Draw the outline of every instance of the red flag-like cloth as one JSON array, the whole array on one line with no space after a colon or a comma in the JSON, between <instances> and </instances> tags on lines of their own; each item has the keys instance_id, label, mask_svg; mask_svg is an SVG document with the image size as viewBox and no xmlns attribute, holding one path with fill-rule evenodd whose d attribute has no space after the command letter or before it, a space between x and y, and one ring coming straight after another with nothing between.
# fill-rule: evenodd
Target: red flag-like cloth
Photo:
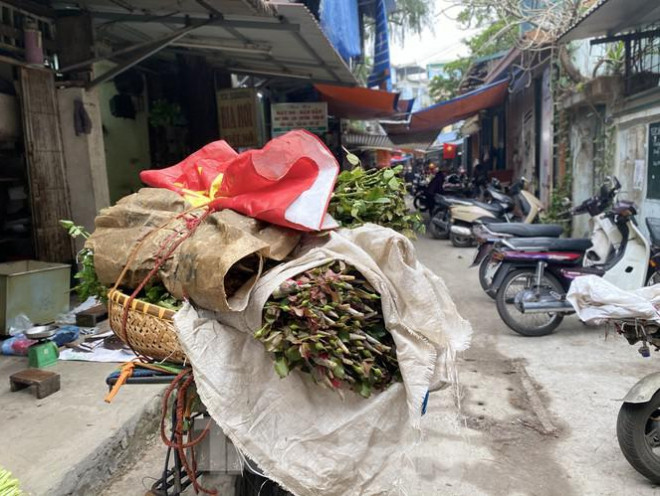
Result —
<instances>
[{"instance_id":1,"label":"red flag-like cloth","mask_svg":"<svg viewBox=\"0 0 660 496\"><path fill-rule=\"evenodd\" d=\"M170 189L181 193L194 205L207 204L214 208L228 208L243 214L278 225L304 231L314 231L337 226L327 214L327 209L340 166L332 154L318 137L304 130L295 130L272 140L259 150L251 150L238 154L223 140L210 143L177 164L165 169L143 171L140 175L142 181L150 186Z\"/></svg>"}]
</instances>

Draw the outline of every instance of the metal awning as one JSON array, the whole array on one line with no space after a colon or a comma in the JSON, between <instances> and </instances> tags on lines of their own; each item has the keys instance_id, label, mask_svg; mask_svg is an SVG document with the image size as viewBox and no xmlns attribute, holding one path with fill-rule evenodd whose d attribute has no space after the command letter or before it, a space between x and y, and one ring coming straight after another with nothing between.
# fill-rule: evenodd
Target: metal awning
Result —
<instances>
[{"instance_id":1,"label":"metal awning","mask_svg":"<svg viewBox=\"0 0 660 496\"><path fill-rule=\"evenodd\" d=\"M590 9L559 38L560 43L603 36L611 36L615 34L640 28L660 21L660 2L656 0L601 0Z\"/></svg>"},{"instance_id":2,"label":"metal awning","mask_svg":"<svg viewBox=\"0 0 660 496\"><path fill-rule=\"evenodd\" d=\"M317 84L315 88L318 92L322 100L328 102L328 110L331 115L341 118L359 120L369 120L402 116L401 118L407 118L409 113L405 108L400 109L399 94L380 90L375 90L362 87L347 87ZM409 107L406 99L402 107Z\"/></svg>"},{"instance_id":3,"label":"metal awning","mask_svg":"<svg viewBox=\"0 0 660 496\"><path fill-rule=\"evenodd\" d=\"M483 110L501 105L504 101L508 92L508 81L499 81L482 87L454 98L413 113L408 125L383 125L394 144L413 142L420 143L431 143L444 128L449 125L467 118Z\"/></svg>"},{"instance_id":4,"label":"metal awning","mask_svg":"<svg viewBox=\"0 0 660 496\"><path fill-rule=\"evenodd\" d=\"M276 12L272 3L264 0L177 0L173 2L166 2L160 0L79 0L75 3L82 8L93 12L97 10L127 14L160 15L166 14L204 16L209 14L209 10L229 16L251 16L256 15L273 16Z\"/></svg>"},{"instance_id":5,"label":"metal awning","mask_svg":"<svg viewBox=\"0 0 660 496\"><path fill-rule=\"evenodd\" d=\"M349 149L372 149L393 150L396 148L387 135L382 135L350 132L342 135L342 144Z\"/></svg>"},{"instance_id":6,"label":"metal awning","mask_svg":"<svg viewBox=\"0 0 660 496\"><path fill-rule=\"evenodd\" d=\"M161 51L204 55L211 64L233 73L274 78L285 78L340 85L357 85L356 80L348 67L325 36L314 17L304 5L298 4L265 2L260 0L178 0L174 3L150 0L88 0L82 5L92 16L97 37L110 42L116 50L110 56L122 56L121 68L125 69ZM62 69L65 72L81 67L85 63Z\"/></svg>"}]
</instances>

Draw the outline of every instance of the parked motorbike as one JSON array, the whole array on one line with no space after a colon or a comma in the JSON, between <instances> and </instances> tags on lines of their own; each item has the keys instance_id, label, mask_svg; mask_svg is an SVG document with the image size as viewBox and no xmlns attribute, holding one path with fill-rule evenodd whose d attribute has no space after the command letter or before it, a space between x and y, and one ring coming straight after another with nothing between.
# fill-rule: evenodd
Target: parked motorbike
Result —
<instances>
[{"instance_id":1,"label":"parked motorbike","mask_svg":"<svg viewBox=\"0 0 660 496\"><path fill-rule=\"evenodd\" d=\"M660 372L656 372L643 378L634 385L624 398L617 419L617 437L621 451L634 469L654 483L660 484ZM615 321L617 332L623 335L631 345L642 342L639 352L645 357L650 356L649 344L655 347L657 351L660 347L660 326L657 322L634 320Z\"/></svg>"},{"instance_id":2,"label":"parked motorbike","mask_svg":"<svg viewBox=\"0 0 660 496\"><path fill-rule=\"evenodd\" d=\"M538 237L557 238L561 236L563 229L562 225L552 224L538 224L508 223L488 223L475 225L473 232L478 247L471 267L478 266L479 281L482 288L490 296L494 298L495 294L488 292L494 276L501 262L492 259L491 255L494 248L501 240L512 238L534 238Z\"/></svg>"},{"instance_id":3,"label":"parked motorbike","mask_svg":"<svg viewBox=\"0 0 660 496\"><path fill-rule=\"evenodd\" d=\"M442 186L443 195L447 195L453 198L468 199L473 197L477 191L472 181L463 173L459 172L450 174L444 179ZM420 212L430 211L432 217L438 211L439 207L442 208L438 203L437 199L438 195L436 195L432 198L429 197L428 189L428 185L425 185L424 189L418 192L414 197L413 205Z\"/></svg>"},{"instance_id":4,"label":"parked motorbike","mask_svg":"<svg viewBox=\"0 0 660 496\"><path fill-rule=\"evenodd\" d=\"M448 213L444 213L441 218L438 214L431 220L435 230L442 233L449 231L449 237L453 245L457 247L466 247L472 245L475 239L472 229L475 225L481 224L518 221L531 224L536 218L542 209L542 203L535 197L524 189L527 180L523 177L509 188L508 194L495 190L492 186L487 189L487 195L492 199L489 203L476 200L459 201L443 199L447 207Z\"/></svg>"},{"instance_id":5,"label":"parked motorbike","mask_svg":"<svg viewBox=\"0 0 660 496\"><path fill-rule=\"evenodd\" d=\"M479 279L481 287L491 298L495 299L496 291L490 290L494 277L502 261L493 259L492 254L494 248L501 245L501 241L510 238L532 238L536 237L557 238L562 234L562 227L558 225L528 224L516 223L488 223L474 226L473 230L478 246L477 252L471 266L479 266ZM569 215L575 216L587 213L593 218L599 216L603 217L604 212L610 207L620 188L617 178L608 178L601 187L598 194L586 200L579 205L567 211ZM609 253L611 246L614 242L621 243L620 234L614 232L611 228L606 230L601 227L606 220L602 219L595 222L594 237L598 238L596 245L600 246L599 252L604 252L605 256ZM594 262L605 258L602 253L597 256L591 256L590 262ZM565 199L565 205L569 205L571 200ZM610 237L601 235L607 231Z\"/></svg>"},{"instance_id":6,"label":"parked motorbike","mask_svg":"<svg viewBox=\"0 0 660 496\"><path fill-rule=\"evenodd\" d=\"M571 302L580 318L589 321L599 321L608 320L614 323L617 333L625 337L630 345L642 344L637 351L645 358L651 357L650 347L654 347L657 352L660 348L660 315L656 306L660 300L660 285L631 291L620 290L617 286L595 277L584 277L572 283L567 299ZM638 381L625 396L619 411L617 422L617 438L622 452L631 465L640 473L656 484L660 482L660 373L653 373ZM658 230L652 232L653 243L657 246ZM660 222L660 218L653 221Z\"/></svg>"},{"instance_id":7,"label":"parked motorbike","mask_svg":"<svg viewBox=\"0 0 660 496\"><path fill-rule=\"evenodd\" d=\"M455 205L468 205L481 204L485 203L495 205L498 201L504 203L504 208L511 209L510 200L503 192L501 184L497 179L493 179L488 187L480 194L480 198L471 198L466 195L453 195L447 194L448 189L442 194L435 195L434 207L432 210L428 230L432 237L436 239L448 239L450 236L451 219L450 214L451 207ZM471 191L478 192L479 188L474 187Z\"/></svg>"},{"instance_id":8,"label":"parked motorbike","mask_svg":"<svg viewBox=\"0 0 660 496\"><path fill-rule=\"evenodd\" d=\"M623 289L634 289L642 287L649 278L649 264L650 246L635 222L636 208L631 202L619 202L603 217L605 226L610 223L617 229L616 235L597 229L591 239L561 239L541 238L505 240L501 243L509 249L495 252L492 257L503 261L493 280L490 291L496 291L496 302L499 315L511 329L525 336L539 336L551 333L562 321L565 315L573 313L573 307L565 300L566 293L572 281L577 277L590 274L597 275ZM594 246L606 235L612 249L603 263L593 263L601 247ZM620 237L621 243L615 242Z\"/></svg>"}]
</instances>

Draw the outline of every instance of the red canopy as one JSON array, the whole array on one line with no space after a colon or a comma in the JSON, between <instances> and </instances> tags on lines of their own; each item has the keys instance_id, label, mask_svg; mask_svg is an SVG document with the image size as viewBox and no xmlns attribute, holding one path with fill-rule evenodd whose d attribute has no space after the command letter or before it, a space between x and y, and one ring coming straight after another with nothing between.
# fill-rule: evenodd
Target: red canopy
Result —
<instances>
[{"instance_id":1,"label":"red canopy","mask_svg":"<svg viewBox=\"0 0 660 496\"><path fill-rule=\"evenodd\" d=\"M414 141L418 142L433 141L437 135L446 126L467 118L482 110L498 106L503 103L508 91L508 81L505 80L483 86L477 89L454 98L413 113L410 122L407 126L403 125L396 125L384 126L393 142L398 143Z\"/></svg>"},{"instance_id":2,"label":"red canopy","mask_svg":"<svg viewBox=\"0 0 660 496\"><path fill-rule=\"evenodd\" d=\"M319 93L322 100L328 102L328 110L330 114L340 118L366 120L394 117L399 114L409 114L410 101L401 101L402 105L399 108L399 94L380 90L376 90L360 87L348 87L320 84L316 84L315 88Z\"/></svg>"},{"instance_id":3,"label":"red canopy","mask_svg":"<svg viewBox=\"0 0 660 496\"><path fill-rule=\"evenodd\" d=\"M503 103L508 91L508 81L505 80L485 86L452 99L413 113L409 127L411 131L437 130L439 132L448 125L467 118L481 110L494 107Z\"/></svg>"}]
</instances>

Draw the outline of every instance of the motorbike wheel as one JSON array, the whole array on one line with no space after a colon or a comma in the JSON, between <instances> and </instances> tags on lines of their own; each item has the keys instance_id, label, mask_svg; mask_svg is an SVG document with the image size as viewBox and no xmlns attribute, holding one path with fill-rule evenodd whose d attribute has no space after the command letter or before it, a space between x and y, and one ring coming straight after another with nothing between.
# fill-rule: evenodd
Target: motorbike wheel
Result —
<instances>
[{"instance_id":1,"label":"motorbike wheel","mask_svg":"<svg viewBox=\"0 0 660 496\"><path fill-rule=\"evenodd\" d=\"M450 234L448 229L445 229L436 225L433 221L434 215L430 221L428 227L428 231L434 239L448 239ZM442 212L438 212L438 216L444 220L444 221L448 221L448 211L446 210Z\"/></svg>"},{"instance_id":2,"label":"motorbike wheel","mask_svg":"<svg viewBox=\"0 0 660 496\"><path fill-rule=\"evenodd\" d=\"M563 319L563 315L555 313L524 314L515 307L514 298L520 291L534 287L536 280L536 272L532 269L519 269L511 272L506 276L496 295L496 302L499 315L509 328L524 336L533 337L541 336L550 334L559 326ZM564 290L559 281L551 274L546 272L543 277L542 285L562 294Z\"/></svg>"},{"instance_id":3,"label":"motorbike wheel","mask_svg":"<svg viewBox=\"0 0 660 496\"><path fill-rule=\"evenodd\" d=\"M470 247L473 243L473 238L470 236L464 236L456 234L451 232L449 237L451 242L454 247L461 248Z\"/></svg>"},{"instance_id":4,"label":"motorbike wheel","mask_svg":"<svg viewBox=\"0 0 660 496\"><path fill-rule=\"evenodd\" d=\"M649 402L640 404L624 403L620 409L617 421L617 438L622 452L629 463L641 474L654 483L660 483L660 390L654 394Z\"/></svg>"},{"instance_id":5,"label":"motorbike wheel","mask_svg":"<svg viewBox=\"0 0 660 496\"><path fill-rule=\"evenodd\" d=\"M419 194L414 197L413 201L413 205L415 209L421 212L425 212L429 209L428 208L426 204L425 199L423 194Z\"/></svg>"},{"instance_id":6,"label":"motorbike wheel","mask_svg":"<svg viewBox=\"0 0 660 496\"><path fill-rule=\"evenodd\" d=\"M491 253L484 258L479 266L479 281L482 288L490 298L495 299L495 295L488 291L493 281L493 278L496 272L500 262L494 261L492 260Z\"/></svg>"}]
</instances>

